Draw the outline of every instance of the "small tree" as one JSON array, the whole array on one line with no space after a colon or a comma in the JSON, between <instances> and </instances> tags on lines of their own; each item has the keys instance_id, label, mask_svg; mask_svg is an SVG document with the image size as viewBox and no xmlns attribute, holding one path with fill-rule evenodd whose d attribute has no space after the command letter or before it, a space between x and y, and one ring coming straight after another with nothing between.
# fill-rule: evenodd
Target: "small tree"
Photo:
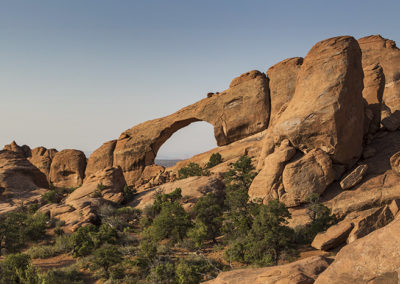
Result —
<instances>
[{"instance_id":1,"label":"small tree","mask_svg":"<svg viewBox=\"0 0 400 284\"><path fill-rule=\"evenodd\" d=\"M223 162L223 161L222 157L220 153L213 153L210 157L210 158L205 168L208 169L209 169Z\"/></svg>"},{"instance_id":2,"label":"small tree","mask_svg":"<svg viewBox=\"0 0 400 284\"><path fill-rule=\"evenodd\" d=\"M179 168L178 174L178 178L180 179L184 179L188 177L195 176L204 176L209 175L209 172L208 171L201 168L199 164L191 162L187 166L180 169Z\"/></svg>"},{"instance_id":3,"label":"small tree","mask_svg":"<svg viewBox=\"0 0 400 284\"><path fill-rule=\"evenodd\" d=\"M7 256L0 266L0 283L27 283L34 284L38 283L38 278L37 273L31 263L29 255L17 253L19 254L12 254Z\"/></svg>"},{"instance_id":4,"label":"small tree","mask_svg":"<svg viewBox=\"0 0 400 284\"><path fill-rule=\"evenodd\" d=\"M114 265L120 263L122 260L122 255L118 248L116 246L106 245L101 247L94 252L94 256L93 263L95 268L100 268L104 269L105 275L108 280L109 277L109 268Z\"/></svg>"}]
</instances>

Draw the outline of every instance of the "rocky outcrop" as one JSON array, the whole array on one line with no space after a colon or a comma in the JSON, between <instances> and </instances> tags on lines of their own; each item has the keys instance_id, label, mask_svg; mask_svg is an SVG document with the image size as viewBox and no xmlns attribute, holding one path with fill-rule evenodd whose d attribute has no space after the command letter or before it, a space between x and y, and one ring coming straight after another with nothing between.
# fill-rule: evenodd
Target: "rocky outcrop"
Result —
<instances>
[{"instance_id":1,"label":"rocky outcrop","mask_svg":"<svg viewBox=\"0 0 400 284\"><path fill-rule=\"evenodd\" d=\"M393 156L390 157L390 165L392 169L396 174L400 175L400 152L396 152Z\"/></svg>"},{"instance_id":2,"label":"rocky outcrop","mask_svg":"<svg viewBox=\"0 0 400 284\"><path fill-rule=\"evenodd\" d=\"M91 154L87 162L87 164L85 172L85 176L89 176L95 173L100 170L113 166L113 154L116 144L117 140L113 140L105 143Z\"/></svg>"},{"instance_id":3,"label":"rocky outcrop","mask_svg":"<svg viewBox=\"0 0 400 284\"><path fill-rule=\"evenodd\" d=\"M368 167L368 165L367 164L363 164L358 166L347 175L340 181L340 185L343 190L349 189L351 188L360 182L367 173Z\"/></svg>"},{"instance_id":4,"label":"rocky outcrop","mask_svg":"<svg viewBox=\"0 0 400 284\"><path fill-rule=\"evenodd\" d=\"M142 209L149 205L153 204L155 197L157 193L165 193L165 194L173 192L177 188L181 189L183 206L186 210L190 210L194 205L199 198L209 193L213 193L220 196L224 194L225 185L218 177L214 176L195 176L173 182L168 183L137 193L135 200L130 204L140 209Z\"/></svg>"},{"instance_id":5,"label":"rocky outcrop","mask_svg":"<svg viewBox=\"0 0 400 284\"><path fill-rule=\"evenodd\" d=\"M354 38L345 36L328 39L317 43L306 56L298 74L295 92L287 107L277 120L270 134L266 134L265 148L270 146L271 135L274 141L288 138L294 147L304 152L308 152L314 149L319 148L328 153L334 162L349 165L353 164L361 154L362 150L364 111L364 105L362 96L363 82L363 73L361 65L361 52L357 42ZM269 154L268 150L262 151Z\"/></svg>"},{"instance_id":6,"label":"rocky outcrop","mask_svg":"<svg viewBox=\"0 0 400 284\"><path fill-rule=\"evenodd\" d=\"M128 184L133 184L140 176L145 166L153 164L158 151L162 144L175 132L193 122L200 121L206 121L213 125L215 137L219 146L225 145L259 132L263 130L267 127L269 118L269 94L266 75L257 71L253 71L239 79L235 79L233 85L227 90L211 97L202 100L194 104L184 108L173 114L166 117L145 122L134 127L122 133L117 142L114 152L113 166L121 166Z\"/></svg>"},{"instance_id":7,"label":"rocky outcrop","mask_svg":"<svg viewBox=\"0 0 400 284\"><path fill-rule=\"evenodd\" d=\"M47 149L44 147L39 147L32 149L31 155L32 156L27 159L43 173L45 174L48 180L50 180L50 170L52 161L57 151L56 149Z\"/></svg>"},{"instance_id":8,"label":"rocky outcrop","mask_svg":"<svg viewBox=\"0 0 400 284\"><path fill-rule=\"evenodd\" d=\"M31 155L31 151L30 147L26 145L20 146L14 141L11 142L11 143L4 146L3 149L4 150L6 150L18 153L19 154L20 154L26 158L30 157Z\"/></svg>"},{"instance_id":9,"label":"rocky outcrop","mask_svg":"<svg viewBox=\"0 0 400 284\"><path fill-rule=\"evenodd\" d=\"M384 81L384 87L382 97L382 101L383 107L381 115L381 122L386 129L393 131L399 128L400 124L400 51L396 46L395 42L384 38L379 35L375 35L362 38L358 40L362 53L362 63L367 74L365 84L370 87L370 83L377 86L377 95L380 95L379 84L383 84L379 81ZM375 66L379 65L383 71L384 79L382 76L375 82L369 79L368 72L368 66Z\"/></svg>"},{"instance_id":10,"label":"rocky outcrop","mask_svg":"<svg viewBox=\"0 0 400 284\"><path fill-rule=\"evenodd\" d=\"M290 146L287 140L286 140L270 155L265 159L263 168L258 174L253 181L249 189L249 196L254 200L260 199L263 201L267 202L267 201L279 198L279 194L282 190L282 175L284 168L285 164L294 156L296 152L295 148Z\"/></svg>"},{"instance_id":11,"label":"rocky outcrop","mask_svg":"<svg viewBox=\"0 0 400 284\"><path fill-rule=\"evenodd\" d=\"M53 218L59 219L65 223L64 231L69 233L74 231L80 227L98 221L98 211L99 207L106 203L120 203L123 199L123 189L126 184L121 169L110 167L99 171L86 178L82 186L76 189L60 204L49 204L42 207L40 211L48 213Z\"/></svg>"},{"instance_id":12,"label":"rocky outcrop","mask_svg":"<svg viewBox=\"0 0 400 284\"><path fill-rule=\"evenodd\" d=\"M81 185L83 181L86 164L86 157L82 151L70 149L66 149L56 153L51 164L50 173L50 181L54 186L59 187L77 187Z\"/></svg>"},{"instance_id":13,"label":"rocky outcrop","mask_svg":"<svg viewBox=\"0 0 400 284\"><path fill-rule=\"evenodd\" d=\"M274 283L278 284L279 283L304 284L313 283L317 276L329 266L330 261L326 258L322 256L315 256L307 258L289 264L270 267L259 268L239 269L220 273L217 278L206 282L208 284L234 284L251 283L255 284Z\"/></svg>"},{"instance_id":14,"label":"rocky outcrop","mask_svg":"<svg viewBox=\"0 0 400 284\"><path fill-rule=\"evenodd\" d=\"M2 197L6 197L7 195L16 196L28 193L39 188L48 188L48 183L45 175L34 166L20 153L6 150L2 150L0 153L0 193Z\"/></svg>"},{"instance_id":15,"label":"rocky outcrop","mask_svg":"<svg viewBox=\"0 0 400 284\"><path fill-rule=\"evenodd\" d=\"M295 91L297 75L303 62L303 58L299 57L295 57L284 60L276 64L268 69L267 74L269 81L270 94L271 104L270 125L272 125L274 120L278 117L280 113L284 111L288 102L292 99Z\"/></svg>"},{"instance_id":16,"label":"rocky outcrop","mask_svg":"<svg viewBox=\"0 0 400 284\"><path fill-rule=\"evenodd\" d=\"M311 246L317 249L324 250L328 250L336 247L346 242L346 240L353 229L354 225L353 223L347 220L343 221L330 227L327 231L317 234L312 243Z\"/></svg>"},{"instance_id":17,"label":"rocky outcrop","mask_svg":"<svg viewBox=\"0 0 400 284\"><path fill-rule=\"evenodd\" d=\"M323 151L319 149L314 149L299 159L286 165L283 171L282 177L283 189L279 195L279 199L288 206L296 206L306 202L307 197L314 193L322 194L330 183L334 180L334 172L332 167L332 163L329 156Z\"/></svg>"},{"instance_id":18,"label":"rocky outcrop","mask_svg":"<svg viewBox=\"0 0 400 284\"><path fill-rule=\"evenodd\" d=\"M397 219L388 225L362 238L355 241L341 249L335 258L335 261L322 273L318 277L315 283L318 284L343 283L375 283L369 282L383 275L397 271L400 266L400 235L400 219Z\"/></svg>"}]
</instances>

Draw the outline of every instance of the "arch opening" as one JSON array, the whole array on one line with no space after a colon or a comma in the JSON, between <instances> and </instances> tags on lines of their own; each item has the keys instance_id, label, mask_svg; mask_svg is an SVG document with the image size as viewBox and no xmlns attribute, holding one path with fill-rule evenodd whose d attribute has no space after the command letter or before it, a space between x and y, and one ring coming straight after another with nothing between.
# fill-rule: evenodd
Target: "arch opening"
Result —
<instances>
[{"instance_id":1,"label":"arch opening","mask_svg":"<svg viewBox=\"0 0 400 284\"><path fill-rule=\"evenodd\" d=\"M214 128L210 123L203 121L196 120L191 122L174 132L160 145L155 158L155 164L166 166L172 166L179 161L193 157L193 156L210 150L217 147L217 142L214 135Z\"/></svg>"}]
</instances>

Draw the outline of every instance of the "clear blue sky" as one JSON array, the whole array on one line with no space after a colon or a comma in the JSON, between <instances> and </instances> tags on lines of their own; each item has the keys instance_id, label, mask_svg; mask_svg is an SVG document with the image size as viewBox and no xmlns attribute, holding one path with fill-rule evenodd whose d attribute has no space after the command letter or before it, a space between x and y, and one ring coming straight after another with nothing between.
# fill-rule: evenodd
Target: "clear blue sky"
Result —
<instances>
[{"instance_id":1,"label":"clear blue sky","mask_svg":"<svg viewBox=\"0 0 400 284\"><path fill-rule=\"evenodd\" d=\"M272 65L288 57L305 56L307 52L317 41L337 35L352 35L358 37L379 33L398 42L400 41L400 24L399 19L400 1L371 1L367 0L327 1L318 0L288 1L183 0L179 1L59 0L16 0L4 1L0 0L0 145L6 144L12 140L33 146L43 145L60 149L75 148L87 151L94 150L105 141L117 138L122 131L144 121L169 114L204 97L207 92L225 90L233 77L252 69L265 71ZM163 148L163 156L194 153L213 146L212 127L190 126L186 131Z\"/></svg>"}]
</instances>

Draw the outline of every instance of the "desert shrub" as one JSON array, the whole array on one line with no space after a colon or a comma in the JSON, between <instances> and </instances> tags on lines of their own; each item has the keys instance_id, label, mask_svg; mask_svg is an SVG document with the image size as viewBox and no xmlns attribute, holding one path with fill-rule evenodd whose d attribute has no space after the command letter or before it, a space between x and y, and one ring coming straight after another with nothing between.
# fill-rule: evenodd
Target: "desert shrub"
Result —
<instances>
[{"instance_id":1,"label":"desert shrub","mask_svg":"<svg viewBox=\"0 0 400 284\"><path fill-rule=\"evenodd\" d=\"M187 235L189 239L189 240L193 242L195 248L199 248L198 249L202 247L204 241L208 239L208 229L206 225L203 222L199 221L195 223L194 227L188 230ZM189 247L190 249L190 244Z\"/></svg>"},{"instance_id":2,"label":"desert shrub","mask_svg":"<svg viewBox=\"0 0 400 284\"><path fill-rule=\"evenodd\" d=\"M57 269L53 269L39 275L39 283L42 284L55 284L53 283L62 284L82 284L85 282L82 280L82 274L73 264L73 266Z\"/></svg>"},{"instance_id":3,"label":"desert shrub","mask_svg":"<svg viewBox=\"0 0 400 284\"><path fill-rule=\"evenodd\" d=\"M231 243L226 253L227 258L231 261L234 260L248 264L265 265L276 265L282 253L284 252L288 255L291 254L295 255L293 248L293 237L294 233L292 229L287 226L287 220L291 217L289 212L285 205L276 200L268 202L268 205L260 205L259 212L255 217L250 230L248 232L245 237L238 238Z\"/></svg>"},{"instance_id":4,"label":"desert shrub","mask_svg":"<svg viewBox=\"0 0 400 284\"><path fill-rule=\"evenodd\" d=\"M308 214L312 222L303 227L296 228L296 240L298 243L307 244L311 243L315 236L320 232L327 230L331 226L337 223L337 219L335 215L331 214L331 210L320 202L320 198L318 194L315 193L307 197L307 206Z\"/></svg>"},{"instance_id":5,"label":"desert shrub","mask_svg":"<svg viewBox=\"0 0 400 284\"><path fill-rule=\"evenodd\" d=\"M182 167L178 172L178 178L180 179L184 179L188 177L195 176L204 176L209 175L209 171L202 168L201 168L199 164L191 162L186 167Z\"/></svg>"},{"instance_id":6,"label":"desert shrub","mask_svg":"<svg viewBox=\"0 0 400 284\"><path fill-rule=\"evenodd\" d=\"M135 198L136 190L131 186L125 185L123 189L123 200L124 198L123 202L124 204L128 203L134 199Z\"/></svg>"},{"instance_id":7,"label":"desert shrub","mask_svg":"<svg viewBox=\"0 0 400 284\"><path fill-rule=\"evenodd\" d=\"M34 259L38 258L43 259L56 256L63 253L67 253L71 251L73 248L71 237L66 235L62 235L57 237L55 243L52 245L36 245L29 248L26 252L32 259Z\"/></svg>"},{"instance_id":8,"label":"desert shrub","mask_svg":"<svg viewBox=\"0 0 400 284\"><path fill-rule=\"evenodd\" d=\"M150 272L146 279L151 283L157 283L164 284L175 283L175 267L173 263L171 262L167 262L165 263L161 263L155 266L150 269Z\"/></svg>"},{"instance_id":9,"label":"desert shrub","mask_svg":"<svg viewBox=\"0 0 400 284\"><path fill-rule=\"evenodd\" d=\"M93 268L97 269L101 268L104 272L104 275L107 280L109 277L109 268L121 262L122 260L122 255L120 251L117 246L108 245L104 245L96 250L94 253L93 266Z\"/></svg>"},{"instance_id":10,"label":"desert shrub","mask_svg":"<svg viewBox=\"0 0 400 284\"><path fill-rule=\"evenodd\" d=\"M61 200L60 196L54 191L56 190L52 190L45 192L42 196L43 200L47 202L45 203L59 203Z\"/></svg>"},{"instance_id":11,"label":"desert shrub","mask_svg":"<svg viewBox=\"0 0 400 284\"><path fill-rule=\"evenodd\" d=\"M223 162L223 161L222 157L220 153L213 153L210 157L209 161L207 163L205 168L208 169L209 169Z\"/></svg>"},{"instance_id":12,"label":"desert shrub","mask_svg":"<svg viewBox=\"0 0 400 284\"><path fill-rule=\"evenodd\" d=\"M29 213L25 211L26 207L16 211L1 215L0 218L0 249L5 248L8 253L14 253L19 251L25 246L27 241L37 241L45 236L46 223L48 219L46 215L42 213L29 214Z\"/></svg>"},{"instance_id":13,"label":"desert shrub","mask_svg":"<svg viewBox=\"0 0 400 284\"><path fill-rule=\"evenodd\" d=\"M116 208L108 204L104 204L99 208L98 213L101 218L102 223L107 224L113 228L119 231L123 231L127 229L131 229L138 225L141 215L141 211L135 208L127 206L126 207Z\"/></svg>"},{"instance_id":14,"label":"desert shrub","mask_svg":"<svg viewBox=\"0 0 400 284\"><path fill-rule=\"evenodd\" d=\"M25 254L12 254L8 255L5 259L0 265L0 283L25 283L34 284L39 283L38 275L36 270L32 264L29 256Z\"/></svg>"},{"instance_id":15,"label":"desert shrub","mask_svg":"<svg viewBox=\"0 0 400 284\"><path fill-rule=\"evenodd\" d=\"M221 270L221 265L211 260L201 256L190 256L184 259L180 259L175 265L175 277L176 283L180 284L193 283L199 283L204 280L209 280L215 277Z\"/></svg>"},{"instance_id":16,"label":"desert shrub","mask_svg":"<svg viewBox=\"0 0 400 284\"><path fill-rule=\"evenodd\" d=\"M99 246L100 242L98 236L98 230L96 226L92 225L88 225L88 226L81 227L75 232L71 235L72 244L73 248L73 256L76 257L85 256L90 254L95 248Z\"/></svg>"}]
</instances>

